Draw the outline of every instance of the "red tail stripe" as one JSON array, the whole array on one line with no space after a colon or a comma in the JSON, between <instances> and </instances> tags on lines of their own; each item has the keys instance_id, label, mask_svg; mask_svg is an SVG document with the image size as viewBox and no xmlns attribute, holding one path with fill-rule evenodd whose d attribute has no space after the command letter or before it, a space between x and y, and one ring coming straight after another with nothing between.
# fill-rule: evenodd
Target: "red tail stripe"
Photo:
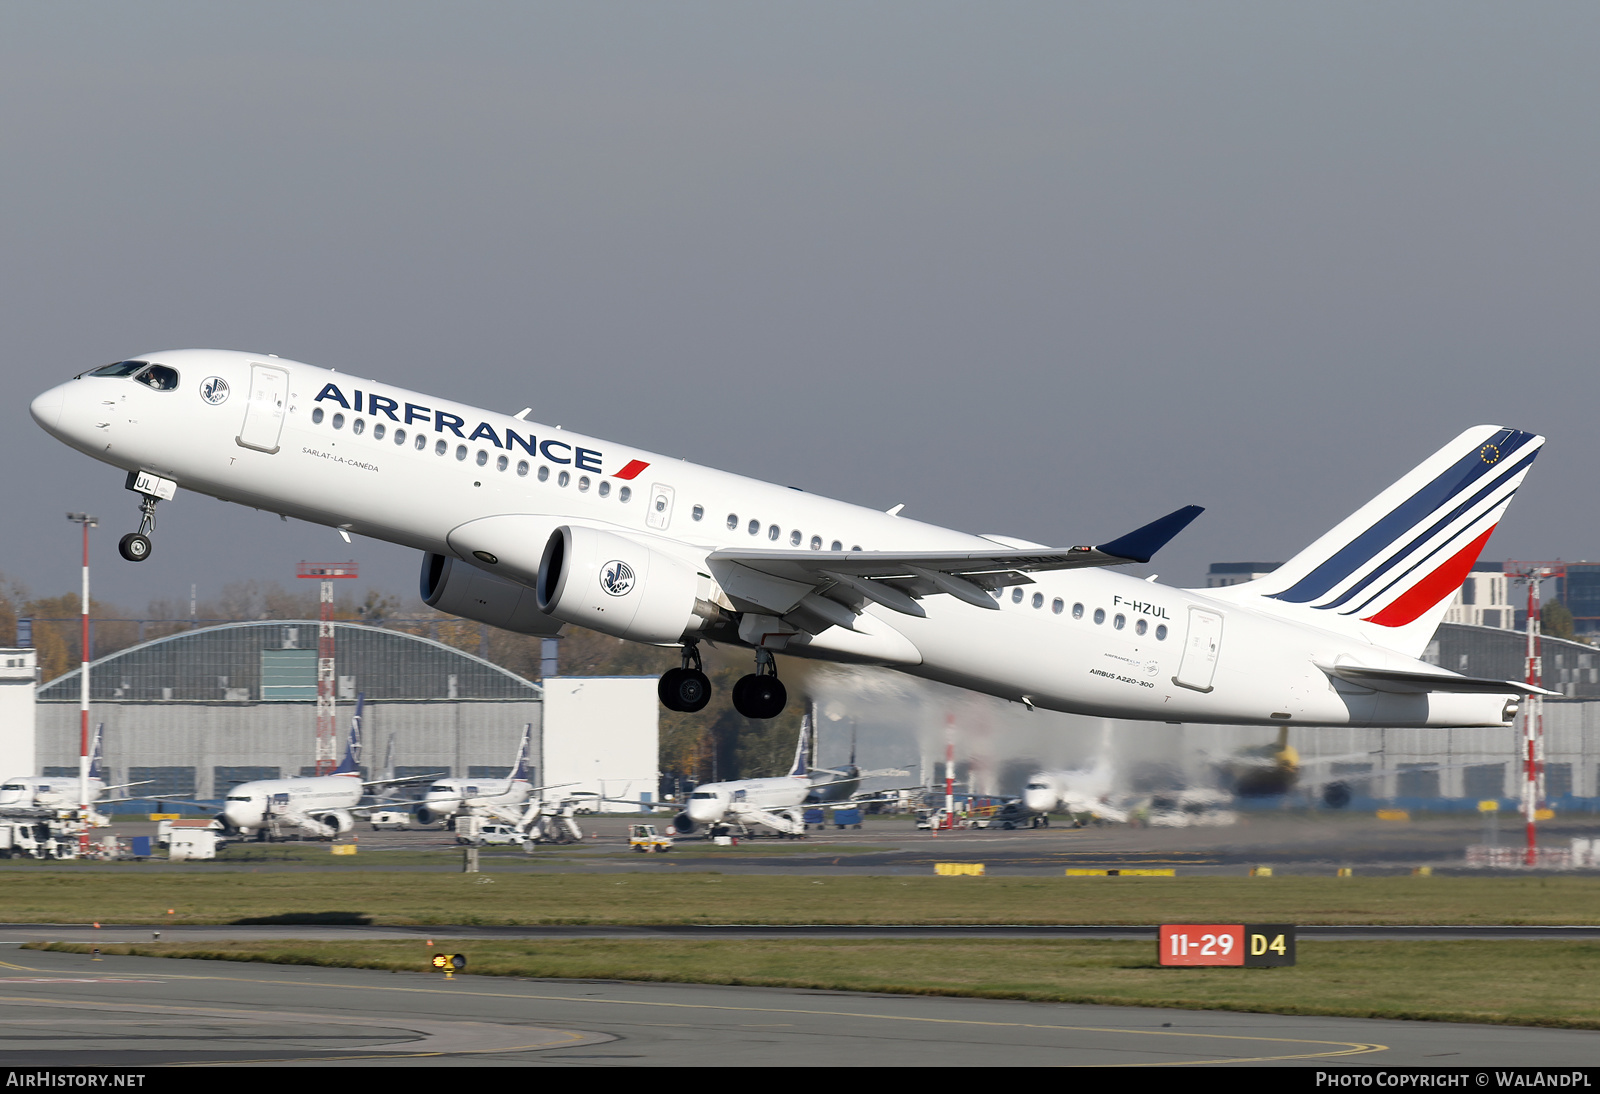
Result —
<instances>
[{"instance_id":1,"label":"red tail stripe","mask_svg":"<svg viewBox=\"0 0 1600 1094\"><path fill-rule=\"evenodd\" d=\"M629 480L633 479L641 473L648 467L649 463L635 459L631 461L612 477L618 479Z\"/></svg>"},{"instance_id":2,"label":"red tail stripe","mask_svg":"<svg viewBox=\"0 0 1600 1094\"><path fill-rule=\"evenodd\" d=\"M1496 526L1492 526L1481 535L1388 605L1366 621L1389 627L1401 627L1410 624L1460 587Z\"/></svg>"}]
</instances>

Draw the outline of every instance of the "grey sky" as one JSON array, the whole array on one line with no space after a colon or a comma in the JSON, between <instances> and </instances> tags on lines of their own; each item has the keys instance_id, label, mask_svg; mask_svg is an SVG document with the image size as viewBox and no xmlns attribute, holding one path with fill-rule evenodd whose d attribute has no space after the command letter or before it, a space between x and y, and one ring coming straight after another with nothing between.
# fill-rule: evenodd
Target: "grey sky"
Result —
<instances>
[{"instance_id":1,"label":"grey sky","mask_svg":"<svg viewBox=\"0 0 1600 1094\"><path fill-rule=\"evenodd\" d=\"M411 592L416 555L185 494L161 507L155 556L137 568L114 556L137 511L115 472L53 442L26 417L30 396L75 372L146 350L205 345L276 353L542 419L668 453L941 523L1064 544L1103 540L1190 501L1209 509L1153 566L1168 580L1198 584L1209 560L1285 558L1464 427L1488 420L1546 432L1552 440L1488 550L1490 557L1600 557L1593 505L1600 8L1576 4L797 4L13 3L0 4L0 307L10 401L0 433L9 508L0 528L0 569L44 593L76 587L70 508L98 512L96 592L130 606L250 576L288 581L295 560L358 557L376 583Z\"/></svg>"}]
</instances>

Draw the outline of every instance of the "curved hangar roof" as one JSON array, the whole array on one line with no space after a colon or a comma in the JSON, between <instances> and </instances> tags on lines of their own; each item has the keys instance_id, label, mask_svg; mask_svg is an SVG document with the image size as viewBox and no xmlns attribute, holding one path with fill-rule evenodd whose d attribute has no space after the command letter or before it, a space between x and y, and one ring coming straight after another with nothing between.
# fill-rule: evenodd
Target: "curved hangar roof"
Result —
<instances>
[{"instance_id":1,"label":"curved hangar roof","mask_svg":"<svg viewBox=\"0 0 1600 1094\"><path fill-rule=\"evenodd\" d=\"M127 648L90 664L92 701L316 701L318 622L313 620L269 620L225 624L176 634ZM540 686L478 657L427 638L366 625L335 622L336 671L344 696L359 691L372 701L461 699L466 700L525 700L541 698ZM36 695L40 702L79 702L79 668L43 685Z\"/></svg>"}]
</instances>

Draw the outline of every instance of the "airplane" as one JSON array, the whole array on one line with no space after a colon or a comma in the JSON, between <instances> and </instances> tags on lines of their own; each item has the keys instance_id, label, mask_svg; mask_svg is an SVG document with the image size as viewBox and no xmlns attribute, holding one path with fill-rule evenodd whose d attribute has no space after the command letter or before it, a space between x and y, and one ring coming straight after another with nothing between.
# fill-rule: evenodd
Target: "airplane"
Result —
<instances>
[{"instance_id":1,"label":"airplane","mask_svg":"<svg viewBox=\"0 0 1600 1094\"><path fill-rule=\"evenodd\" d=\"M0 783L0 816L54 816L64 812L74 812L80 808L80 782L77 776L57 776L32 775L11 777ZM104 793L148 784L148 780L108 786L104 781L102 748L104 723L96 728L90 755L87 788L92 821L99 826L110 822L93 810L96 805L132 800L128 798L103 798Z\"/></svg>"},{"instance_id":2,"label":"airplane","mask_svg":"<svg viewBox=\"0 0 1600 1094\"><path fill-rule=\"evenodd\" d=\"M842 769L812 769L808 762L812 723L809 712L803 719L791 771L782 776L700 784L690 794L682 810L673 818L673 830L686 835L705 825L715 831L735 826L761 825L785 836L798 836L806 830L803 815L804 808L848 803L857 793L861 779L878 773L860 771L853 763Z\"/></svg>"},{"instance_id":3,"label":"airplane","mask_svg":"<svg viewBox=\"0 0 1600 1094\"><path fill-rule=\"evenodd\" d=\"M1019 803L1028 814L1044 819L1046 826L1050 812L1063 812L1076 815L1089 814L1100 820L1125 823L1130 819L1130 812L1114 803L1117 788L1111 758L1113 725L1108 721L1103 724L1100 746L1090 767L1083 769L1035 772L1026 781Z\"/></svg>"},{"instance_id":4,"label":"airplane","mask_svg":"<svg viewBox=\"0 0 1600 1094\"><path fill-rule=\"evenodd\" d=\"M1061 549L1002 535L979 535L806 493L530 421L531 407L509 416L267 354L193 349L149 353L88 371L35 397L30 414L53 437L126 473L126 486L140 496L141 524L118 544L125 559L148 562L156 506L183 489L420 550L422 599L438 610L525 634L552 635L568 622L632 641L680 647L682 664L661 677L660 698L670 710L699 711L712 695L698 652L702 640L749 647L756 664L732 689L733 707L749 718L774 718L788 703L773 653L878 665L1050 711L1175 723L1331 726L1502 726L1512 721L1528 684L1459 675L1419 659L1429 639L1544 442L1534 433L1486 424L1466 430L1270 575L1221 589L1177 589L1113 569L1147 561L1202 511L1189 505L1119 537Z\"/></svg>"},{"instance_id":5,"label":"airplane","mask_svg":"<svg viewBox=\"0 0 1600 1094\"><path fill-rule=\"evenodd\" d=\"M358 694L356 710L352 718L345 754L339 766L328 775L254 781L237 785L227 793L220 819L228 831L259 840L308 836L319 839L331 839L350 832L355 826L355 814L377 809L391 810L401 803L390 801L362 806L358 804L369 788L398 784L432 776L362 781L360 766L364 694Z\"/></svg>"},{"instance_id":6,"label":"airplane","mask_svg":"<svg viewBox=\"0 0 1600 1094\"><path fill-rule=\"evenodd\" d=\"M531 739L531 723L525 725L514 761L504 779L447 778L435 781L428 789L424 799L413 812L417 822L424 825L451 821L463 811L491 816L514 824L521 821L533 792L551 788L545 786L533 787L527 779L527 760Z\"/></svg>"}]
</instances>

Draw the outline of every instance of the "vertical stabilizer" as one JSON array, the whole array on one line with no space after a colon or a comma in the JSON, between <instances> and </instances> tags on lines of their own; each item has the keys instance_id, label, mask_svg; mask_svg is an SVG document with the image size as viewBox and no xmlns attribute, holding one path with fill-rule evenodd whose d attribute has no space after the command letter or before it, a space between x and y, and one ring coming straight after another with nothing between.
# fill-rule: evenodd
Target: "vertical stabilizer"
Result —
<instances>
[{"instance_id":1,"label":"vertical stabilizer","mask_svg":"<svg viewBox=\"0 0 1600 1094\"><path fill-rule=\"evenodd\" d=\"M801 728L794 759L789 775L803 777L809 774L809 747L812 730L812 719L809 711L802 717Z\"/></svg>"},{"instance_id":2,"label":"vertical stabilizer","mask_svg":"<svg viewBox=\"0 0 1600 1094\"><path fill-rule=\"evenodd\" d=\"M1522 430L1486 425L1467 430L1270 575L1238 585L1197 591L1332 631L1352 635L1410 657L1419 657L1430 641L1453 596L1467 576L1544 443L1544 438Z\"/></svg>"},{"instance_id":3,"label":"vertical stabilizer","mask_svg":"<svg viewBox=\"0 0 1600 1094\"><path fill-rule=\"evenodd\" d=\"M357 705L351 721L346 753L341 763L332 774L337 775L350 775L361 778L362 741L361 732L364 707L364 693L358 693Z\"/></svg>"},{"instance_id":4,"label":"vertical stabilizer","mask_svg":"<svg viewBox=\"0 0 1600 1094\"><path fill-rule=\"evenodd\" d=\"M527 765L528 756L531 739L531 723L525 723L524 729L513 765L508 777L512 781L528 781Z\"/></svg>"}]
</instances>

